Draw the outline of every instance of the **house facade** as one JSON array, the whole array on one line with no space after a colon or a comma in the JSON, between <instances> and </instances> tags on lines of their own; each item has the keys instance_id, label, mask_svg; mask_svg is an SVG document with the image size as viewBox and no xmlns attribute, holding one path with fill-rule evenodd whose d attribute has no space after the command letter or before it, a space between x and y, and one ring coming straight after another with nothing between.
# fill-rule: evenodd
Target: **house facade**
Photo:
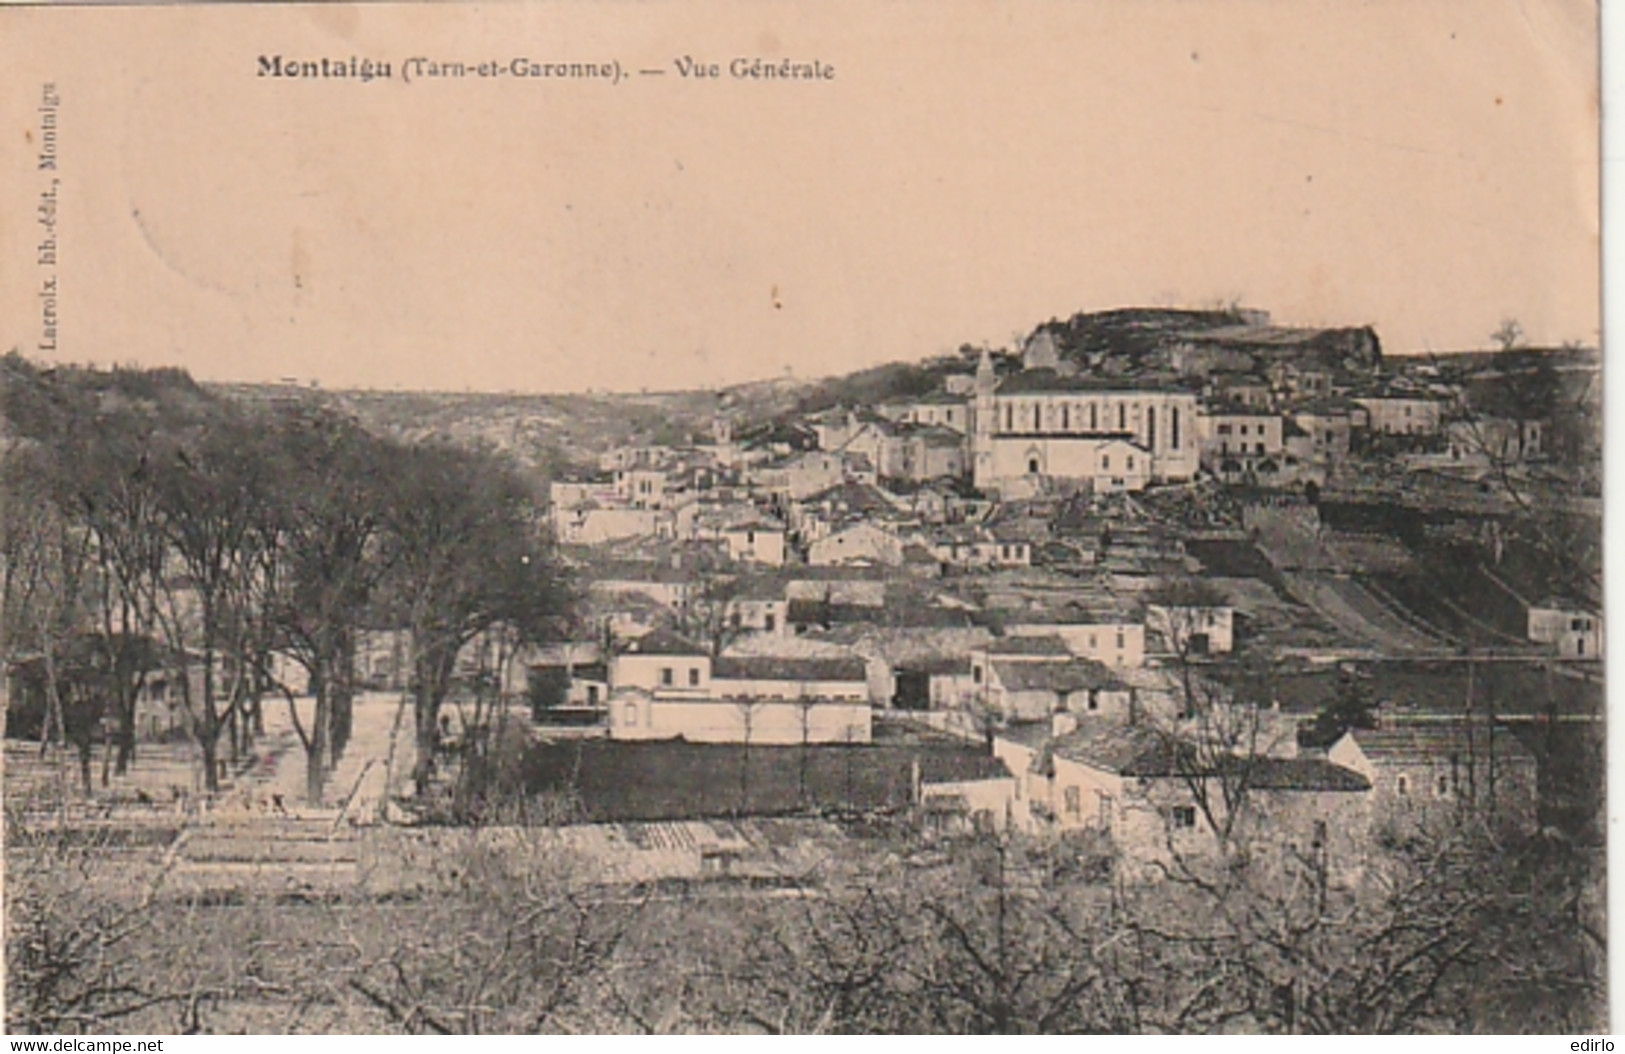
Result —
<instances>
[{"instance_id":1,"label":"house facade","mask_svg":"<svg viewBox=\"0 0 1625 1054\"><path fill-rule=\"evenodd\" d=\"M1234 647L1234 610L1230 605L1169 606L1152 604L1147 606L1145 629L1160 635L1172 654L1192 656L1230 653Z\"/></svg>"},{"instance_id":2,"label":"house facade","mask_svg":"<svg viewBox=\"0 0 1625 1054\"><path fill-rule=\"evenodd\" d=\"M785 531L782 525L764 518L752 518L729 525L719 532L726 545L728 557L732 562L761 564L775 567L782 566L785 561Z\"/></svg>"},{"instance_id":3,"label":"house facade","mask_svg":"<svg viewBox=\"0 0 1625 1054\"><path fill-rule=\"evenodd\" d=\"M1130 879L1155 879L1178 861L1195 862L1217 860L1225 845L1246 847L1250 853L1320 861L1341 880L1353 881L1364 864L1371 781L1364 775L1324 758L1262 756L1211 759L1199 764L1164 730L1119 721L1088 718L1047 730L1037 725L995 737L994 751L1021 780L1021 793L1034 829L1065 831L1093 830L1110 837L1121 854L1122 873ZM1228 801L1245 802L1245 812L1229 813Z\"/></svg>"},{"instance_id":4,"label":"house facade","mask_svg":"<svg viewBox=\"0 0 1625 1054\"><path fill-rule=\"evenodd\" d=\"M1362 774L1373 785L1371 819L1403 833L1416 830L1442 830L1460 822L1464 815L1475 815L1528 832L1536 827L1538 802L1537 765L1534 755L1506 728L1491 729L1485 722L1439 721L1391 722L1376 730L1351 729L1327 750L1327 760Z\"/></svg>"},{"instance_id":5,"label":"house facade","mask_svg":"<svg viewBox=\"0 0 1625 1054\"><path fill-rule=\"evenodd\" d=\"M1102 611L1058 614L1054 616L1025 616L1022 621L1012 621L1004 627L1008 637L1055 636L1062 640L1071 654L1095 660L1109 667L1141 667L1145 661L1145 625L1120 612Z\"/></svg>"},{"instance_id":6,"label":"house facade","mask_svg":"<svg viewBox=\"0 0 1625 1054\"><path fill-rule=\"evenodd\" d=\"M1387 393L1383 394L1355 397L1354 401L1366 410L1370 429L1373 433L1389 435L1431 434L1440 431L1443 405L1440 401L1418 394Z\"/></svg>"},{"instance_id":7,"label":"house facade","mask_svg":"<svg viewBox=\"0 0 1625 1054\"><path fill-rule=\"evenodd\" d=\"M697 742L772 744L865 743L871 739L871 712L866 663L860 658L711 657L704 649L668 631L657 630L612 657L609 663L608 731L611 739L682 739Z\"/></svg>"},{"instance_id":8,"label":"house facade","mask_svg":"<svg viewBox=\"0 0 1625 1054\"><path fill-rule=\"evenodd\" d=\"M1199 416L1200 459L1203 467L1217 473L1256 470L1267 460L1279 464L1285 452L1284 423L1280 416L1266 409L1253 409L1238 405L1208 407Z\"/></svg>"},{"instance_id":9,"label":"house facade","mask_svg":"<svg viewBox=\"0 0 1625 1054\"><path fill-rule=\"evenodd\" d=\"M813 542L808 546L807 563L813 566L831 566L849 564L900 566L904 559L902 539L874 524L860 521L835 531Z\"/></svg>"},{"instance_id":10,"label":"house facade","mask_svg":"<svg viewBox=\"0 0 1625 1054\"><path fill-rule=\"evenodd\" d=\"M1550 600L1544 603L1528 606L1528 639L1548 645L1559 657L1579 659L1599 659L1603 656L1602 618L1581 605L1559 600Z\"/></svg>"}]
</instances>

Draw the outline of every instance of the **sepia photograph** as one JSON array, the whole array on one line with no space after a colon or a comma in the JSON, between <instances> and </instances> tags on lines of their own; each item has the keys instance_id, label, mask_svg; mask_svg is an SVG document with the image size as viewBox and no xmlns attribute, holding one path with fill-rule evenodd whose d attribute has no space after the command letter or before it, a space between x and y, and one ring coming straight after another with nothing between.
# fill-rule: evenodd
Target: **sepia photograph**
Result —
<instances>
[{"instance_id":1,"label":"sepia photograph","mask_svg":"<svg viewBox=\"0 0 1625 1054\"><path fill-rule=\"evenodd\" d=\"M507 3L33 4L0 10L0 705L3 715L4 1032L43 1036L612 1034L1605 1035L1608 1031L1599 5L1593 0L1022 0L518 1Z\"/></svg>"}]
</instances>

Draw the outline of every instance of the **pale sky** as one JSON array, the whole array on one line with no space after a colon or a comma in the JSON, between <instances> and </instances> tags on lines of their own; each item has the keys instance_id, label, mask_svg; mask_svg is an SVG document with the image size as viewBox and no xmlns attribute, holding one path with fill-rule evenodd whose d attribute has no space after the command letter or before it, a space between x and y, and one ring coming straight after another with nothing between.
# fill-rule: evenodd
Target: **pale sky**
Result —
<instances>
[{"instance_id":1,"label":"pale sky","mask_svg":"<svg viewBox=\"0 0 1625 1054\"><path fill-rule=\"evenodd\" d=\"M0 346L39 358L184 366L202 380L319 379L324 386L541 391L697 387L785 375L811 377L992 342L1080 310L1240 300L1292 325L1375 325L1389 353L1485 346L1502 317L1519 318L1531 343L1599 340L1596 10L1587 2L1241 0L833 2L562 1L471 6L0 9L0 65L8 142L0 191ZM39 85L59 87L59 350L43 355L36 223ZM404 58L608 62L668 71L620 83L495 80L401 82ZM260 54L389 60L396 76L366 84L256 78ZM736 56L821 60L836 67L833 82L760 84L729 79L726 64ZM718 82L685 82L672 63L684 54L725 66Z\"/></svg>"}]
</instances>

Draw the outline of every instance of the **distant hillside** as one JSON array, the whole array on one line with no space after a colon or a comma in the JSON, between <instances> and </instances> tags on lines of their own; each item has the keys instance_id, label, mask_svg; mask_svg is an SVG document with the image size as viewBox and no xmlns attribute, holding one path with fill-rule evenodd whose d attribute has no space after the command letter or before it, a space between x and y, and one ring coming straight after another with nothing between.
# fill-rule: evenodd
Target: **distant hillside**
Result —
<instances>
[{"instance_id":1,"label":"distant hillside","mask_svg":"<svg viewBox=\"0 0 1625 1054\"><path fill-rule=\"evenodd\" d=\"M594 462L598 454L618 446L683 444L709 434L720 400L710 392L642 394L603 393L546 395L356 391L325 391L284 385L218 385L220 393L241 401L268 403L289 399L319 403L354 415L367 429L408 440L440 438L461 444L482 445L499 450L544 479L552 478L568 465Z\"/></svg>"},{"instance_id":2,"label":"distant hillside","mask_svg":"<svg viewBox=\"0 0 1625 1054\"><path fill-rule=\"evenodd\" d=\"M71 365L56 366L31 362L14 352L0 359L0 433L50 443L75 426L77 413L102 414L128 410L173 423L195 422L219 411L218 401L180 368L141 369L119 366L104 370Z\"/></svg>"},{"instance_id":3,"label":"distant hillside","mask_svg":"<svg viewBox=\"0 0 1625 1054\"><path fill-rule=\"evenodd\" d=\"M918 363L896 362L874 367L843 376L810 383L796 398L793 408L797 413L815 413L837 406L869 406L923 395L942 390L945 378L951 374L971 372L975 369L980 350L966 346L956 355L935 357Z\"/></svg>"},{"instance_id":4,"label":"distant hillside","mask_svg":"<svg viewBox=\"0 0 1625 1054\"><path fill-rule=\"evenodd\" d=\"M639 394L598 393L561 395L331 391L272 384L197 385L181 370L84 371L87 384L104 386L116 398L204 402L217 396L264 406L283 401L314 402L350 412L369 428L409 440L433 436L497 448L546 478L570 464L592 463L599 453L618 446L680 444L709 435L716 417L726 416L738 435L771 422L841 406L872 406L941 391L948 375L973 372L982 349L964 344L957 353L911 362L895 362L815 382L781 379L736 385L716 391ZM1267 312L1238 308L1215 310L1127 308L1079 314L1038 324L1027 343L1038 343L1072 368L1089 373L1126 377L1232 369L1256 370L1280 357L1311 357L1334 367L1368 369L1380 360L1380 347L1371 328L1312 329L1271 326ZM33 384L25 378L57 371L13 364L9 371L11 388ZM994 352L1000 373L1019 367L1021 347Z\"/></svg>"},{"instance_id":5,"label":"distant hillside","mask_svg":"<svg viewBox=\"0 0 1625 1054\"><path fill-rule=\"evenodd\" d=\"M1215 370L1255 372L1284 357L1330 369L1350 371L1374 371L1381 363L1380 342L1371 327L1316 328L1272 326L1268 312L1237 307L1220 310L1129 308L1077 314L1066 320L1052 320L1036 328L1033 339L1050 343L1059 359L1085 372L1115 376L1204 372Z\"/></svg>"}]
</instances>

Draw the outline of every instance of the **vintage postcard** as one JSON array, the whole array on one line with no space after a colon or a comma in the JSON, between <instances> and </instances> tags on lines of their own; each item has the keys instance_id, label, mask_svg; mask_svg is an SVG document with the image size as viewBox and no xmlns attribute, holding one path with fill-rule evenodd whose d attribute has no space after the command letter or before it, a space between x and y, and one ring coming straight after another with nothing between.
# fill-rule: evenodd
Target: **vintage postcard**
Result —
<instances>
[{"instance_id":1,"label":"vintage postcard","mask_svg":"<svg viewBox=\"0 0 1625 1054\"><path fill-rule=\"evenodd\" d=\"M1585 0L1308 2L546 0L502 4L27 5L0 9L0 699L4 705L5 1029L100 1036L190 1033L1562 1033L1606 1051L1607 998L1598 6Z\"/></svg>"}]
</instances>

